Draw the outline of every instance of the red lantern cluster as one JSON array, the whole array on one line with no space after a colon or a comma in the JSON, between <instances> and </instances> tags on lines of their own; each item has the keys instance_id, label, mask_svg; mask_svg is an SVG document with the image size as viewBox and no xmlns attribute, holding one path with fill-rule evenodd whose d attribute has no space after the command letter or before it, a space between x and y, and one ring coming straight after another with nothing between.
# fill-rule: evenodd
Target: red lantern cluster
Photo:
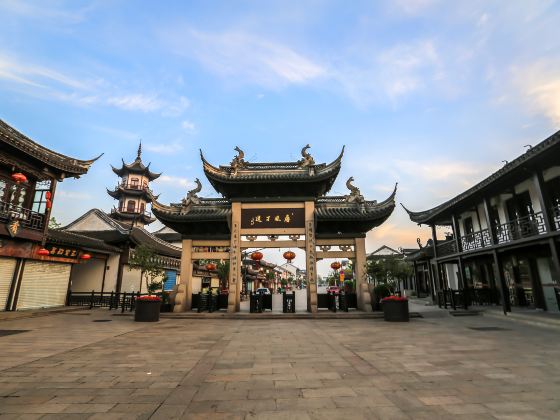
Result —
<instances>
[{"instance_id":1,"label":"red lantern cluster","mask_svg":"<svg viewBox=\"0 0 560 420\"><path fill-rule=\"evenodd\" d=\"M284 252L283 257L289 262L287 263L291 263L292 260L295 259L296 255L293 251L288 251Z\"/></svg>"},{"instance_id":2,"label":"red lantern cluster","mask_svg":"<svg viewBox=\"0 0 560 420\"><path fill-rule=\"evenodd\" d=\"M333 270L335 270L335 271L340 269L341 267L341 263L337 261L334 262L330 264L332 265L330 265Z\"/></svg>"},{"instance_id":3,"label":"red lantern cluster","mask_svg":"<svg viewBox=\"0 0 560 420\"><path fill-rule=\"evenodd\" d=\"M216 264L210 262L206 264L206 268L208 271L212 271L216 270L217 267Z\"/></svg>"},{"instance_id":4,"label":"red lantern cluster","mask_svg":"<svg viewBox=\"0 0 560 420\"><path fill-rule=\"evenodd\" d=\"M86 253L82 254L80 258L83 260L87 260L91 259L91 255Z\"/></svg>"},{"instance_id":5,"label":"red lantern cluster","mask_svg":"<svg viewBox=\"0 0 560 420\"><path fill-rule=\"evenodd\" d=\"M42 256L46 256L50 255L49 249L48 251L46 248L40 248L37 252L38 255Z\"/></svg>"},{"instance_id":6,"label":"red lantern cluster","mask_svg":"<svg viewBox=\"0 0 560 420\"><path fill-rule=\"evenodd\" d=\"M27 180L27 178L22 172L12 173L11 178L17 183L26 182Z\"/></svg>"}]
</instances>

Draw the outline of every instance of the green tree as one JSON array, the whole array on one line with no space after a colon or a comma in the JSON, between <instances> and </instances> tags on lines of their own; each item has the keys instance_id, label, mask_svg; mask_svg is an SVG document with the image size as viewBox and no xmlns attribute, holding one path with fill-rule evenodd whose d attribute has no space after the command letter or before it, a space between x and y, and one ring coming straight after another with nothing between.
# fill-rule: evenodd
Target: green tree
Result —
<instances>
[{"instance_id":1,"label":"green tree","mask_svg":"<svg viewBox=\"0 0 560 420\"><path fill-rule=\"evenodd\" d=\"M50 228L48 229L58 229L62 226L61 223L58 222L54 216L50 218L48 227Z\"/></svg>"},{"instance_id":2,"label":"green tree","mask_svg":"<svg viewBox=\"0 0 560 420\"><path fill-rule=\"evenodd\" d=\"M131 254L128 262L129 270L138 269L141 273L141 277L145 282L148 293L151 294L163 286L161 281L156 281L155 278L164 275L164 268L158 260L156 252L148 246L142 244L136 247Z\"/></svg>"},{"instance_id":3,"label":"green tree","mask_svg":"<svg viewBox=\"0 0 560 420\"><path fill-rule=\"evenodd\" d=\"M226 260L218 262L217 267L218 277L220 281L220 284L222 289L226 289L228 284L229 279L229 275L230 265L229 260Z\"/></svg>"}]
</instances>

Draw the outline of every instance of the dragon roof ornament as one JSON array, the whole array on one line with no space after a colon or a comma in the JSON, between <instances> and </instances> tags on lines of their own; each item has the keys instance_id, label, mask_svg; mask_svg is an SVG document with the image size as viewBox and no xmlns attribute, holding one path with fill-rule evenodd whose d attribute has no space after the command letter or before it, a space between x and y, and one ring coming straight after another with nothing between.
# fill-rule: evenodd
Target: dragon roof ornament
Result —
<instances>
[{"instance_id":1,"label":"dragon roof ornament","mask_svg":"<svg viewBox=\"0 0 560 420\"><path fill-rule=\"evenodd\" d=\"M353 179L355 178L351 177L346 181L346 187L350 190L350 194L345 196L345 198L348 203L354 203L361 204L365 203L365 199L363 195L361 193L359 188L351 184L355 180Z\"/></svg>"},{"instance_id":2,"label":"dragon roof ornament","mask_svg":"<svg viewBox=\"0 0 560 420\"><path fill-rule=\"evenodd\" d=\"M188 191L187 195L181 202L181 203L183 207L187 207L192 204L200 204L200 199L197 194L201 191L202 187L200 180L197 177L194 182L198 185L193 189L189 191Z\"/></svg>"},{"instance_id":3,"label":"dragon roof ornament","mask_svg":"<svg viewBox=\"0 0 560 420\"><path fill-rule=\"evenodd\" d=\"M313 166L315 165L315 162L313 158L313 157L306 151L312 147L308 144L302 148L301 153L302 157L303 158L298 161L298 165L303 168Z\"/></svg>"},{"instance_id":4,"label":"dragon roof ornament","mask_svg":"<svg viewBox=\"0 0 560 420\"><path fill-rule=\"evenodd\" d=\"M230 164L231 168L232 168L231 175L234 176L237 174L237 170L246 166L246 162L244 159L245 154L242 149L240 149L237 145L234 149L238 154L233 159Z\"/></svg>"}]
</instances>

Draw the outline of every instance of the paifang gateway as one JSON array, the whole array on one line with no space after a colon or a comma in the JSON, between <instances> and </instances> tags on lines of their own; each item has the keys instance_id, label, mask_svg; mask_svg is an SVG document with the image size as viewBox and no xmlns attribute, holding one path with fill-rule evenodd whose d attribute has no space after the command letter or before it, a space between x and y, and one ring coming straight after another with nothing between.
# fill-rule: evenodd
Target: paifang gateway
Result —
<instances>
[{"instance_id":1,"label":"paifang gateway","mask_svg":"<svg viewBox=\"0 0 560 420\"><path fill-rule=\"evenodd\" d=\"M337 158L330 163L317 164L309 153L309 144L301 150L302 158L294 162L278 162L258 163L245 161L243 150L236 147L237 154L229 165L215 166L208 162L201 151L201 158L205 175L212 186L224 198L206 198L197 196L203 186L196 180L197 186L179 203L163 204L154 199L152 205L153 214L164 224L182 236L181 279L173 311L179 312L190 310L192 303L192 261L200 259L230 259L228 312L239 312L241 284L241 250L249 248L300 248L306 250L307 306L309 312L317 312L316 261L325 258L348 258L354 260L358 306L362 310L370 312L371 308L365 273L365 239L367 232L383 223L391 214L395 206L396 185L391 195L385 201L366 200L349 178L346 184L350 191L346 196L327 196L341 169L344 147ZM201 246L219 249L229 248L229 252L198 252ZM256 240L267 236L269 240Z\"/></svg>"}]
</instances>

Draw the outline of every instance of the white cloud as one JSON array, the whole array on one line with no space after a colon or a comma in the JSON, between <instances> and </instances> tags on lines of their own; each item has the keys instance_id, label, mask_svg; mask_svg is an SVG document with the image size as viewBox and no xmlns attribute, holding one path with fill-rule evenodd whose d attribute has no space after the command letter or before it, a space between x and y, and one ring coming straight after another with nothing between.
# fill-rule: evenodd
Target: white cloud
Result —
<instances>
[{"instance_id":1,"label":"white cloud","mask_svg":"<svg viewBox=\"0 0 560 420\"><path fill-rule=\"evenodd\" d=\"M440 0L392 0L392 4L400 10L409 15L416 15L424 12L430 9L437 4Z\"/></svg>"},{"instance_id":2,"label":"white cloud","mask_svg":"<svg viewBox=\"0 0 560 420\"><path fill-rule=\"evenodd\" d=\"M182 29L170 30L164 34L165 41L175 53L194 58L211 71L221 76L229 78L234 77L245 82L253 83L270 88L275 88L293 84L303 84L325 76L326 72L322 66L304 55L281 43L270 40L260 36L238 31L219 33L211 33L194 30L186 31Z\"/></svg>"},{"instance_id":3,"label":"white cloud","mask_svg":"<svg viewBox=\"0 0 560 420\"><path fill-rule=\"evenodd\" d=\"M125 94L125 95L110 97L106 99L107 103L114 106L125 110L129 110L146 112L150 112L161 109L163 106L163 102L158 99L157 95L129 94Z\"/></svg>"},{"instance_id":4,"label":"white cloud","mask_svg":"<svg viewBox=\"0 0 560 420\"><path fill-rule=\"evenodd\" d=\"M560 126L560 60L543 60L523 68L515 68L513 71L513 80L514 84L520 92L522 99L532 112L543 115L549 119L556 127Z\"/></svg>"},{"instance_id":5,"label":"white cloud","mask_svg":"<svg viewBox=\"0 0 560 420\"><path fill-rule=\"evenodd\" d=\"M155 153L162 154L173 154L182 150L183 150L183 145L177 141L172 143L166 144L161 143L153 144L146 143L143 147L147 150Z\"/></svg>"},{"instance_id":6,"label":"white cloud","mask_svg":"<svg viewBox=\"0 0 560 420\"><path fill-rule=\"evenodd\" d=\"M128 92L117 86L113 86L101 78L97 77L86 77L78 78L53 69L30 62L22 63L22 60L0 53L0 82L5 81L10 82L6 87L19 92L46 99L72 103L81 106L109 106L129 111L150 112L160 112L165 116L179 116L191 105L186 97L170 94L165 97L160 93L150 93Z\"/></svg>"},{"instance_id":7,"label":"white cloud","mask_svg":"<svg viewBox=\"0 0 560 420\"><path fill-rule=\"evenodd\" d=\"M190 133L194 132L195 130L195 124L192 122L188 120L184 120L183 122L182 120L181 126L184 130Z\"/></svg>"},{"instance_id":8,"label":"white cloud","mask_svg":"<svg viewBox=\"0 0 560 420\"><path fill-rule=\"evenodd\" d=\"M164 174L158 178L158 181L164 183L168 184L172 184L174 186L178 186L187 188L191 188L195 186L195 185L194 181L192 181L186 178L166 175Z\"/></svg>"},{"instance_id":9,"label":"white cloud","mask_svg":"<svg viewBox=\"0 0 560 420\"><path fill-rule=\"evenodd\" d=\"M32 2L24 0L2 0L0 3L0 10L5 14L44 21L54 21L61 23L76 24L82 22L85 18L87 13L92 9L93 5L73 10L64 10L58 7L60 2L47 1L37 2ZM71 1L69 4L72 5Z\"/></svg>"}]
</instances>

